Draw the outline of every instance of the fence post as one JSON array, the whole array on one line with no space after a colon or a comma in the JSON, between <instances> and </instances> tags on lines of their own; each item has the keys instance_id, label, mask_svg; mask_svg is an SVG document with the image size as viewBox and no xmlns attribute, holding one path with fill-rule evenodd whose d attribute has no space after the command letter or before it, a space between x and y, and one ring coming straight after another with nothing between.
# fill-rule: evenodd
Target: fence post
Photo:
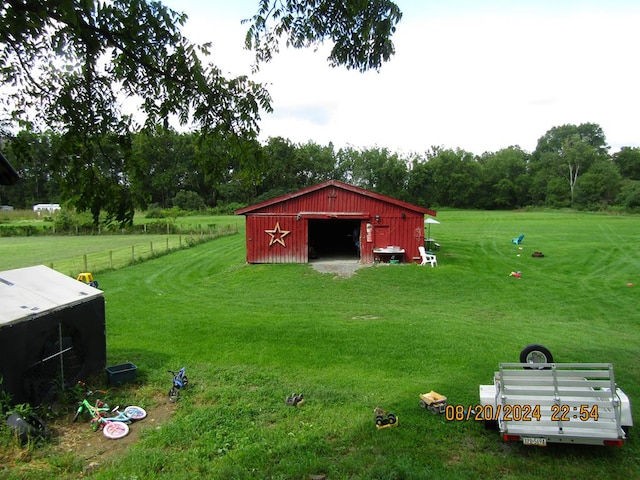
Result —
<instances>
[{"instance_id":1,"label":"fence post","mask_svg":"<svg viewBox=\"0 0 640 480\"><path fill-rule=\"evenodd\" d=\"M84 271L87 272L88 270L88 265L87 254L84 254Z\"/></svg>"},{"instance_id":2,"label":"fence post","mask_svg":"<svg viewBox=\"0 0 640 480\"><path fill-rule=\"evenodd\" d=\"M135 260L135 247L136 246L132 245L131 250L131 254L132 262L136 261Z\"/></svg>"},{"instance_id":3,"label":"fence post","mask_svg":"<svg viewBox=\"0 0 640 480\"><path fill-rule=\"evenodd\" d=\"M152 256L154 255L153 246L153 241L151 241L150 244L150 255Z\"/></svg>"},{"instance_id":4,"label":"fence post","mask_svg":"<svg viewBox=\"0 0 640 480\"><path fill-rule=\"evenodd\" d=\"M166 240L166 250L168 253L169 249L169 237L167 237Z\"/></svg>"},{"instance_id":5,"label":"fence post","mask_svg":"<svg viewBox=\"0 0 640 480\"><path fill-rule=\"evenodd\" d=\"M113 252L111 249L109 252L109 260L110 268L113 269Z\"/></svg>"}]
</instances>

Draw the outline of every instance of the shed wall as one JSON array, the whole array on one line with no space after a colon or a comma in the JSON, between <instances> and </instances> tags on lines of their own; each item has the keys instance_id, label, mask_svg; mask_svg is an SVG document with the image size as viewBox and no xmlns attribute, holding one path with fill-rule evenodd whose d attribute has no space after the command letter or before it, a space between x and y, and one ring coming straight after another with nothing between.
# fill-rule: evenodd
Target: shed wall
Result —
<instances>
[{"instance_id":1,"label":"shed wall","mask_svg":"<svg viewBox=\"0 0 640 480\"><path fill-rule=\"evenodd\" d=\"M0 328L0 375L3 379L2 390L11 394L13 401L17 403L29 402L35 405L45 401L53 388L59 387L64 380L67 388L92 374L102 372L106 365L105 311L104 297L98 296L86 302L25 319ZM62 349L70 348L64 355L54 355L62 350L59 341L60 333L62 333ZM61 372L61 356L64 367Z\"/></svg>"}]
</instances>

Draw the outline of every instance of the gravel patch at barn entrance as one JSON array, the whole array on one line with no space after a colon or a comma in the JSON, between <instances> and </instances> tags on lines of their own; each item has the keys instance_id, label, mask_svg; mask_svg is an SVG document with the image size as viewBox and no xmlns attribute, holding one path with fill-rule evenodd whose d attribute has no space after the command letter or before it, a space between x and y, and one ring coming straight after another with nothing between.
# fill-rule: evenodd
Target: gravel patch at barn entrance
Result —
<instances>
[{"instance_id":1,"label":"gravel patch at barn entrance","mask_svg":"<svg viewBox=\"0 0 640 480\"><path fill-rule=\"evenodd\" d=\"M341 277L347 278L352 276L358 269L365 267L369 265L363 264L358 259L330 259L326 260L314 260L310 262L311 266L318 272L332 274Z\"/></svg>"}]
</instances>

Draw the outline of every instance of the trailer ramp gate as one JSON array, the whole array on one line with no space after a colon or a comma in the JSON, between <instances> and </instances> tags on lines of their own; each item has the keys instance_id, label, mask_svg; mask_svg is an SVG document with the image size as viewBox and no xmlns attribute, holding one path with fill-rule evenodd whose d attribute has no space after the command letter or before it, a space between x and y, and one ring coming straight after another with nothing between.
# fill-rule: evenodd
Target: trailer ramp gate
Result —
<instances>
[{"instance_id":1,"label":"trailer ramp gate","mask_svg":"<svg viewBox=\"0 0 640 480\"><path fill-rule=\"evenodd\" d=\"M622 426L619 393L616 388L612 364L581 363L563 364L537 364L532 368L530 364L502 363L494 379L496 383L496 410L502 410L497 416L499 428L505 440L521 440L528 445L544 445L548 442L602 445L621 445L626 436Z\"/></svg>"}]
</instances>

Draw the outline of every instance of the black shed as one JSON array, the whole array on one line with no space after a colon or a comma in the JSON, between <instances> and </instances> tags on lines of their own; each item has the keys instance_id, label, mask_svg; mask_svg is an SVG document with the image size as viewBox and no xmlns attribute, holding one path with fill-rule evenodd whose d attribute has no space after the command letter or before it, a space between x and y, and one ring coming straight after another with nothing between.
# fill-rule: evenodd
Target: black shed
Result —
<instances>
[{"instance_id":1,"label":"black shed","mask_svg":"<svg viewBox=\"0 0 640 480\"><path fill-rule=\"evenodd\" d=\"M69 387L91 374L103 371L106 364L105 306L103 292L42 265L0 272L0 377L2 381L1 389L11 395L14 402L37 404L47 401L58 388Z\"/></svg>"}]
</instances>

